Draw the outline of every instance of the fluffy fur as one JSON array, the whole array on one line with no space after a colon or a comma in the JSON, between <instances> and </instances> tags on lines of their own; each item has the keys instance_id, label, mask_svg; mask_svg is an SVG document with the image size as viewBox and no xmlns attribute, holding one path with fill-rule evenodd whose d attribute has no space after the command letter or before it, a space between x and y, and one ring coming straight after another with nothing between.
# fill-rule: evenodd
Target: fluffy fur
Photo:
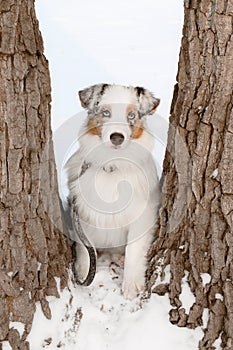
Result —
<instances>
[{"instance_id":1,"label":"fluffy fur","mask_svg":"<svg viewBox=\"0 0 233 350\"><path fill-rule=\"evenodd\" d=\"M125 251L125 260L123 284L122 288L125 298L132 299L144 289L146 264L146 255L154 233L159 202L159 187L156 169L151 153L154 141L146 126L146 116L154 113L159 103L159 99L155 98L148 90L140 87L131 87L103 84L98 84L78 92L83 107L87 109L88 114L87 121L80 131L79 136L80 148L70 159L67 164L69 195L70 199L77 208L83 230L96 249L124 247ZM76 273L82 280L86 276L89 264L87 252L83 246L78 243L76 248L77 252Z\"/></svg>"}]
</instances>

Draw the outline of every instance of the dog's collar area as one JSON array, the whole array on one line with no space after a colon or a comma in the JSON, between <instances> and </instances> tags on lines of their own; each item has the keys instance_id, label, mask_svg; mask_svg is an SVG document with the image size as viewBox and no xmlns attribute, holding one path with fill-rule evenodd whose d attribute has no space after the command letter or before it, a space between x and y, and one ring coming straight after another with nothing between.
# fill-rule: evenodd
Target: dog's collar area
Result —
<instances>
[{"instance_id":1,"label":"dog's collar area","mask_svg":"<svg viewBox=\"0 0 233 350\"><path fill-rule=\"evenodd\" d=\"M103 171L105 171L107 173L111 173L117 170L117 167L114 165L107 165L102 167Z\"/></svg>"},{"instance_id":2,"label":"dog's collar area","mask_svg":"<svg viewBox=\"0 0 233 350\"><path fill-rule=\"evenodd\" d=\"M117 170L117 167L113 164L114 165L110 164L112 165L106 165L102 167L102 170L106 172L107 173L112 173ZM92 164L90 163L86 163L88 162L84 161L81 168L81 172L79 177L80 177L90 168Z\"/></svg>"}]
</instances>

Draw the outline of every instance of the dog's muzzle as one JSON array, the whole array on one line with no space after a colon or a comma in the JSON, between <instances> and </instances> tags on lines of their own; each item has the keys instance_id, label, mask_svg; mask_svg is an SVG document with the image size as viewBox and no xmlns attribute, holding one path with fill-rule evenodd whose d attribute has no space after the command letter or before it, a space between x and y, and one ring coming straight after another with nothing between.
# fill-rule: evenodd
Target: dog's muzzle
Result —
<instances>
[{"instance_id":1,"label":"dog's muzzle","mask_svg":"<svg viewBox=\"0 0 233 350\"><path fill-rule=\"evenodd\" d=\"M114 146L118 146L122 144L124 140L124 135L120 133L114 132L116 133L112 133L110 136L110 140Z\"/></svg>"}]
</instances>

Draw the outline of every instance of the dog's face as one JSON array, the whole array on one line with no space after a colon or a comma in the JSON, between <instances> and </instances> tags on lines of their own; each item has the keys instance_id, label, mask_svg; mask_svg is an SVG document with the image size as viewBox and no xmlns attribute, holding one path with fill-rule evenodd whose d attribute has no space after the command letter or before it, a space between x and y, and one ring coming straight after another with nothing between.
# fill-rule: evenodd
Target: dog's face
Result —
<instances>
[{"instance_id":1,"label":"dog's face","mask_svg":"<svg viewBox=\"0 0 233 350\"><path fill-rule=\"evenodd\" d=\"M88 111L88 118L86 128L88 133L99 137L108 147L115 148L125 148L129 140L136 139L143 137L145 116L153 114L159 104L160 100L154 97L152 93L141 87L130 87L116 85L102 84L98 84L87 88L79 92L79 95L82 106Z\"/></svg>"}]
</instances>

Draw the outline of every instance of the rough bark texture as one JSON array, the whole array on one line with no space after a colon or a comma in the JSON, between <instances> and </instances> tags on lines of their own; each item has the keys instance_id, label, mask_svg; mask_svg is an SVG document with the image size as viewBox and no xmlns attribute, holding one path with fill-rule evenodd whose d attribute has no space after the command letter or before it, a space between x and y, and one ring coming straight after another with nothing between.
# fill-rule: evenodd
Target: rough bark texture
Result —
<instances>
[{"instance_id":1,"label":"rough bark texture","mask_svg":"<svg viewBox=\"0 0 233 350\"><path fill-rule=\"evenodd\" d=\"M50 125L50 80L47 61L43 54L43 45L36 18L33 0L0 0L0 267L0 350L3 340L9 341L12 349L29 349L29 345L25 339L30 330L35 310L35 302L40 301L44 313L47 318L52 317L46 296L51 295L58 296L55 276L60 277L62 289L67 283L67 268L70 257L69 248L61 232L62 227L58 197L56 174ZM26 326L22 337L11 322L21 322Z\"/></svg>"},{"instance_id":2,"label":"rough bark texture","mask_svg":"<svg viewBox=\"0 0 233 350\"><path fill-rule=\"evenodd\" d=\"M204 307L209 309L208 323L198 349L215 349L214 342L221 335L222 348L226 350L233 349L233 174L233 31L233 0L227 0L184 0L185 15L182 41L177 79L172 102L168 142L164 164L162 195L162 206L160 211L158 236L149 254L150 264L148 272L149 288L151 288L161 270L163 275L165 267L170 264L171 277L169 286L157 287L158 290L169 290L170 301L173 308L170 313L171 323L192 328L202 325ZM188 282L191 290L196 300L187 315L180 299L182 280L188 270ZM205 272L212 277L204 286L202 278Z\"/></svg>"}]
</instances>

